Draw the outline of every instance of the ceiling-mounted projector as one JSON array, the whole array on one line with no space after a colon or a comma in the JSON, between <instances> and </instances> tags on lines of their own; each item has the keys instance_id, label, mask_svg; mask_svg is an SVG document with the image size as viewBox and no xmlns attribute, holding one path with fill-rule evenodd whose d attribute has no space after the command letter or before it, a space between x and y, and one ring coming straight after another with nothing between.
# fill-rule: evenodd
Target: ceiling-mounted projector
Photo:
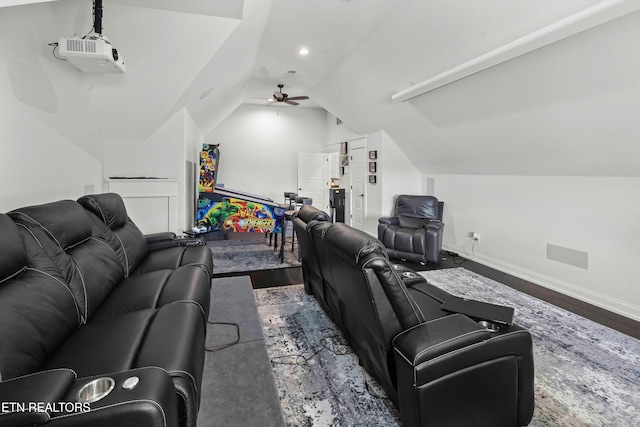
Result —
<instances>
[{"instance_id":1,"label":"ceiling-mounted projector","mask_svg":"<svg viewBox=\"0 0 640 427\"><path fill-rule=\"evenodd\" d=\"M122 56L110 43L105 37L99 34L94 33L84 38L72 37L74 38L60 38L58 44L58 54L72 64L84 72L105 73L125 73L125 64Z\"/></svg>"}]
</instances>

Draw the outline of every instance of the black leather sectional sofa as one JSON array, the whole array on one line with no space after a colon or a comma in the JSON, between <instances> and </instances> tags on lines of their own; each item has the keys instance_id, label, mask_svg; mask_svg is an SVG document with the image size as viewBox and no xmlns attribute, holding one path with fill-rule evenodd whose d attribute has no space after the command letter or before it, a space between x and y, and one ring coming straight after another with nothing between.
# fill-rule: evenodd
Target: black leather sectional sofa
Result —
<instances>
[{"instance_id":1,"label":"black leather sectional sofa","mask_svg":"<svg viewBox=\"0 0 640 427\"><path fill-rule=\"evenodd\" d=\"M171 232L144 236L128 217L121 198L115 194L101 194L18 209L0 216L0 376L0 426L194 426L198 410L204 357L205 330L210 301L211 274L213 263L210 251L196 240L178 239Z\"/></svg>"},{"instance_id":2,"label":"black leather sectional sofa","mask_svg":"<svg viewBox=\"0 0 640 427\"><path fill-rule=\"evenodd\" d=\"M534 370L531 335L516 324L502 326L493 332L480 324L481 319L443 310L442 305L449 295L410 270L390 262L386 249L378 239L341 223L331 224L327 214L309 206L299 211L293 221L299 244L306 292L313 295L330 318L339 326L364 368L380 383L399 410L403 427L424 426L481 426L494 427L527 425L532 418L534 406Z\"/></svg>"}]
</instances>

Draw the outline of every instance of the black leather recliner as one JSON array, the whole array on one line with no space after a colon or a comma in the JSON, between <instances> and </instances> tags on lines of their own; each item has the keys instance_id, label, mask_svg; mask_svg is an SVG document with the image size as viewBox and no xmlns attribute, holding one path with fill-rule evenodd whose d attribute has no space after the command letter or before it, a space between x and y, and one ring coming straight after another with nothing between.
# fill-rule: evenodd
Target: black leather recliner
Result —
<instances>
[{"instance_id":1,"label":"black leather recliner","mask_svg":"<svg viewBox=\"0 0 640 427\"><path fill-rule=\"evenodd\" d=\"M345 326L342 317L342 311L335 282L330 274L331 268L324 244L324 234L332 225L330 218L326 213L310 205L301 207L293 221L293 225L298 236L300 255L302 263L304 286L307 293L314 296L320 306L332 321L337 325L344 335L348 336L348 331Z\"/></svg>"},{"instance_id":2,"label":"black leather recliner","mask_svg":"<svg viewBox=\"0 0 640 427\"><path fill-rule=\"evenodd\" d=\"M125 277L136 275L147 272L165 269L176 269L182 266L190 265L199 267L211 278L213 267L213 263L210 251L197 239L177 239L175 233L167 232L144 235L128 216L122 197L115 193L104 193L83 196L76 201L88 212L92 225L92 233L107 242L115 252L125 271ZM193 245L199 242L203 245Z\"/></svg>"},{"instance_id":3,"label":"black leather recliner","mask_svg":"<svg viewBox=\"0 0 640 427\"><path fill-rule=\"evenodd\" d=\"M307 229L307 225L313 221L320 221L330 223L330 218L326 213L310 205L301 208L294 216L292 220L293 226L295 232L299 243L298 246L301 258L308 260L302 267L305 290L308 294L316 294L320 303L326 311L326 303L323 291L323 281L317 256L316 258L311 235Z\"/></svg>"},{"instance_id":4,"label":"black leather recliner","mask_svg":"<svg viewBox=\"0 0 640 427\"><path fill-rule=\"evenodd\" d=\"M209 249L203 246L188 249L180 246L184 239L176 239L171 248L151 250L145 241L134 245L134 240L146 239L132 223L125 227L131 239L119 235L120 244L114 249L109 238L100 231L100 221L74 200L61 201L17 209L6 215L0 214L0 244L3 249L0 261L0 401L55 403L75 402L82 387L101 377L112 378L113 389L106 397L80 409L22 411L19 406L0 415L0 425L23 426L106 426L121 425L194 427L196 423L204 361L205 330L210 304L210 270L213 265ZM117 224L127 223L126 210L115 214L103 210L104 217L114 219ZM130 390L123 386L125 381L136 376L140 382Z\"/></svg>"},{"instance_id":5,"label":"black leather recliner","mask_svg":"<svg viewBox=\"0 0 640 427\"><path fill-rule=\"evenodd\" d=\"M475 320L462 314L445 311L440 307L450 294L428 283L425 279L404 267L392 264L381 242L368 234L341 223L334 224L311 219L306 226L307 238L299 240L303 265L310 264L319 269L313 276L305 276L305 281L313 277L316 281L307 285L309 289L336 323L366 370L380 383L391 400L400 410L402 424L406 427L425 426L440 427L473 426L510 427L527 425L532 418L534 405L534 366L531 334L518 325L504 326L493 332L486 329ZM306 218L318 218L318 214L304 207L298 220Z\"/></svg>"},{"instance_id":6,"label":"black leather recliner","mask_svg":"<svg viewBox=\"0 0 640 427\"><path fill-rule=\"evenodd\" d=\"M424 263L428 262L439 263L440 252L442 247L442 241L444 225L442 222L443 202L439 202L435 196L407 195L401 195L396 198L393 216L379 218L378 231L378 238L387 249L390 257L410 260Z\"/></svg>"}]
</instances>

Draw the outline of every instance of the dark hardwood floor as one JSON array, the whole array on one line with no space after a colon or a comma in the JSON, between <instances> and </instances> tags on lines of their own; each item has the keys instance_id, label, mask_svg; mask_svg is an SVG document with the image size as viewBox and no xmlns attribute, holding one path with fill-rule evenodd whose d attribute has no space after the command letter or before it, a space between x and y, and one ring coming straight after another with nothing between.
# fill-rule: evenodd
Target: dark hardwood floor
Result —
<instances>
[{"instance_id":1,"label":"dark hardwood floor","mask_svg":"<svg viewBox=\"0 0 640 427\"><path fill-rule=\"evenodd\" d=\"M284 286L303 283L302 271L301 267L291 267L287 268L283 268L267 270L251 271L247 272L233 273L214 275L214 277L224 277L244 275L249 275L254 289L257 289L271 287Z\"/></svg>"},{"instance_id":2,"label":"dark hardwood floor","mask_svg":"<svg viewBox=\"0 0 640 427\"><path fill-rule=\"evenodd\" d=\"M439 264L428 264L424 266L417 263L398 260L392 260L416 271L422 271L449 268L462 267L494 280L549 303L640 340L640 323L631 319L527 281L465 258L443 255ZM302 271L300 267L257 271L216 276L220 277L238 275L250 275L254 289L299 284L303 283Z\"/></svg>"},{"instance_id":3,"label":"dark hardwood floor","mask_svg":"<svg viewBox=\"0 0 640 427\"><path fill-rule=\"evenodd\" d=\"M422 266L416 263L398 261L401 263L417 271L431 270L444 268L463 267L469 270L504 284L522 292L608 327L633 337L640 339L640 323L624 316L609 311L525 280L462 257L443 255L439 265L432 265Z\"/></svg>"}]
</instances>

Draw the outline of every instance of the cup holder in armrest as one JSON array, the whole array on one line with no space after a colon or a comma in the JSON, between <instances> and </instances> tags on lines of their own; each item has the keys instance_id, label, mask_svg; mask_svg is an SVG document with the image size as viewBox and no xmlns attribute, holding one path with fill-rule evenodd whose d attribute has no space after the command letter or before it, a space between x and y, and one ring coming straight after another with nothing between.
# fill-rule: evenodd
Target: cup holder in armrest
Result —
<instances>
[{"instance_id":1,"label":"cup holder in armrest","mask_svg":"<svg viewBox=\"0 0 640 427\"><path fill-rule=\"evenodd\" d=\"M115 385L115 379L108 377L101 377L90 382L84 385L77 393L76 400L81 403L93 403L107 396L113 389Z\"/></svg>"},{"instance_id":2,"label":"cup holder in armrest","mask_svg":"<svg viewBox=\"0 0 640 427\"><path fill-rule=\"evenodd\" d=\"M492 332L496 332L500 331L500 327L498 324L488 321L484 320L480 320L479 322L478 320L479 325L486 329L487 331Z\"/></svg>"}]
</instances>

